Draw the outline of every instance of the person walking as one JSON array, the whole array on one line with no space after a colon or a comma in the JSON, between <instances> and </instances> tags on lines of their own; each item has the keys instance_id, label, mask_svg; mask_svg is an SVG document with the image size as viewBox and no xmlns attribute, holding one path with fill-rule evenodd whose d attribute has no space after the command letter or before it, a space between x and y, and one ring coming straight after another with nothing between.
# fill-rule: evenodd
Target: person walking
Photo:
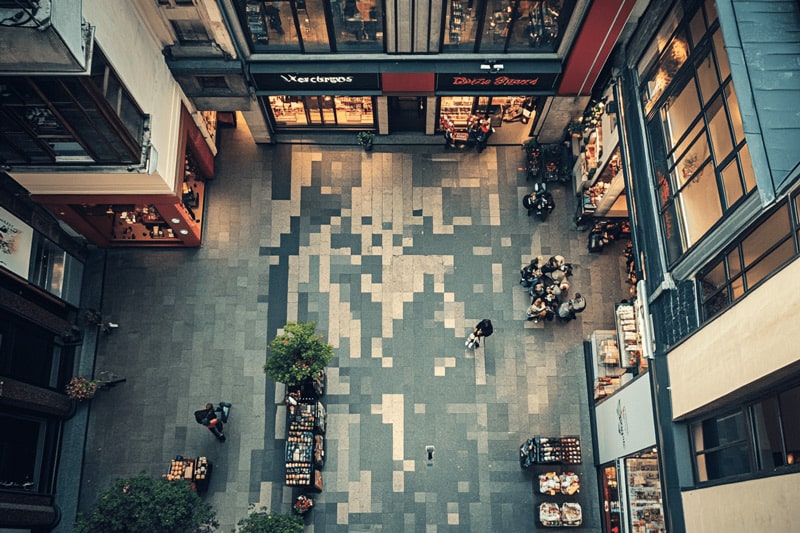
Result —
<instances>
[{"instance_id":1,"label":"person walking","mask_svg":"<svg viewBox=\"0 0 800 533\"><path fill-rule=\"evenodd\" d=\"M489 319L483 319L477 324L465 343L465 346L472 349L480 346L480 338L490 336L493 332L493 325Z\"/></svg>"},{"instance_id":2,"label":"person walking","mask_svg":"<svg viewBox=\"0 0 800 533\"><path fill-rule=\"evenodd\" d=\"M194 413L196 421L202 425L206 426L213 435L221 442L225 442L226 438L223 431L224 423L227 423L232 405L227 402L220 402L216 408L212 403L207 403L204 409L199 410Z\"/></svg>"}]
</instances>

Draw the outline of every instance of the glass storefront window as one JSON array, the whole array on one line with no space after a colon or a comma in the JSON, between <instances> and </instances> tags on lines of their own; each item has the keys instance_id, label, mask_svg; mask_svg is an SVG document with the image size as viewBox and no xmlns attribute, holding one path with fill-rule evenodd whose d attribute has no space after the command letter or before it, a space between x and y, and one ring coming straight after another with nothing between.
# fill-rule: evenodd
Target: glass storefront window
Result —
<instances>
[{"instance_id":1,"label":"glass storefront window","mask_svg":"<svg viewBox=\"0 0 800 533\"><path fill-rule=\"evenodd\" d=\"M367 96L338 96L323 95L319 96L268 96L269 107L275 119L276 126L285 128L300 127L349 127L361 129L372 129L374 125L373 97Z\"/></svg>"},{"instance_id":2,"label":"glass storefront window","mask_svg":"<svg viewBox=\"0 0 800 533\"><path fill-rule=\"evenodd\" d=\"M620 502L617 475L617 470L615 466L608 466L603 468L602 473L602 488L603 510L603 532L608 533L617 532L621 531Z\"/></svg>"},{"instance_id":3,"label":"glass storefront window","mask_svg":"<svg viewBox=\"0 0 800 533\"><path fill-rule=\"evenodd\" d=\"M663 510L657 450L641 453L631 457L625 458L625 470L627 474L628 501L630 512L629 516L631 529L634 533L657 532L666 532Z\"/></svg>"}]
</instances>

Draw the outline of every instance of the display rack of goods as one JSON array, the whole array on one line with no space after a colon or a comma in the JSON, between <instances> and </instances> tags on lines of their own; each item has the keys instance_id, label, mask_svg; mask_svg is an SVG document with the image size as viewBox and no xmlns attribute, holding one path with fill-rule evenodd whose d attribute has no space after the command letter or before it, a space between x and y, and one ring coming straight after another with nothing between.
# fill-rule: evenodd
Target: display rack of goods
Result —
<instances>
[{"instance_id":1,"label":"display rack of goods","mask_svg":"<svg viewBox=\"0 0 800 533\"><path fill-rule=\"evenodd\" d=\"M637 366L641 357L641 352L642 348L637 323L635 307L629 304L621 304L616 306L615 313L617 332L619 342L620 356L619 362L620 366L628 368Z\"/></svg>"},{"instance_id":2,"label":"display rack of goods","mask_svg":"<svg viewBox=\"0 0 800 533\"><path fill-rule=\"evenodd\" d=\"M314 437L313 433L309 431L292 431L287 438L286 449L286 461L311 463L313 455Z\"/></svg>"},{"instance_id":3,"label":"display rack of goods","mask_svg":"<svg viewBox=\"0 0 800 533\"><path fill-rule=\"evenodd\" d=\"M559 477L560 490L563 495L573 495L580 491L580 480L578 475L572 472L563 472Z\"/></svg>"},{"instance_id":4,"label":"display rack of goods","mask_svg":"<svg viewBox=\"0 0 800 533\"><path fill-rule=\"evenodd\" d=\"M310 485L312 477L312 466L310 463L300 462L286 462L286 469L285 484L291 486L297 486Z\"/></svg>"},{"instance_id":5,"label":"display rack of goods","mask_svg":"<svg viewBox=\"0 0 800 533\"><path fill-rule=\"evenodd\" d=\"M561 512L559 507L556 503L550 502L542 502L539 507L539 520L542 525L546 527L559 527L562 525L561 520Z\"/></svg>"},{"instance_id":6,"label":"display rack of goods","mask_svg":"<svg viewBox=\"0 0 800 533\"><path fill-rule=\"evenodd\" d=\"M286 471L285 478L286 485L292 486L309 487L319 491L322 487L322 476L319 469L323 467L325 462L324 435L326 416L324 406L316 398L301 397L297 391L292 391L287 398L287 436L285 450Z\"/></svg>"},{"instance_id":7,"label":"display rack of goods","mask_svg":"<svg viewBox=\"0 0 800 533\"><path fill-rule=\"evenodd\" d=\"M562 504L560 513L561 523L562 526L575 527L582 525L582 510L580 504L576 503L567 502Z\"/></svg>"},{"instance_id":8,"label":"display rack of goods","mask_svg":"<svg viewBox=\"0 0 800 533\"><path fill-rule=\"evenodd\" d=\"M539 475L539 489L540 493L554 495L561 490L561 482L559 476L556 472L548 472Z\"/></svg>"},{"instance_id":9,"label":"display rack of goods","mask_svg":"<svg viewBox=\"0 0 800 533\"><path fill-rule=\"evenodd\" d=\"M164 477L170 481L174 480L185 479L189 481L193 489L199 492L204 492L208 487L212 469L212 465L206 457L190 458L185 458L181 456L177 456L170 464L168 472Z\"/></svg>"},{"instance_id":10,"label":"display rack of goods","mask_svg":"<svg viewBox=\"0 0 800 533\"><path fill-rule=\"evenodd\" d=\"M580 439L577 437L541 437L535 438L536 450L536 462L545 464L552 463L579 464L582 463L580 447Z\"/></svg>"}]
</instances>

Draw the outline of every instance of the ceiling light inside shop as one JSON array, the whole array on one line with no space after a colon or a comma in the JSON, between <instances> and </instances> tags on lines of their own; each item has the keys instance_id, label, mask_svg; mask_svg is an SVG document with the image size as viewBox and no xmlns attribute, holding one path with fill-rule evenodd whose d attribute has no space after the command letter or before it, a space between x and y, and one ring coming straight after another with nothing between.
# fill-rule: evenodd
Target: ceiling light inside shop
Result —
<instances>
[{"instance_id":1,"label":"ceiling light inside shop","mask_svg":"<svg viewBox=\"0 0 800 533\"><path fill-rule=\"evenodd\" d=\"M184 229L182 229L178 232L182 235L187 235L189 233L188 230Z\"/></svg>"},{"instance_id":2,"label":"ceiling light inside shop","mask_svg":"<svg viewBox=\"0 0 800 533\"><path fill-rule=\"evenodd\" d=\"M176 218L172 218L171 221L174 224L178 224L180 223L180 219Z\"/></svg>"}]
</instances>

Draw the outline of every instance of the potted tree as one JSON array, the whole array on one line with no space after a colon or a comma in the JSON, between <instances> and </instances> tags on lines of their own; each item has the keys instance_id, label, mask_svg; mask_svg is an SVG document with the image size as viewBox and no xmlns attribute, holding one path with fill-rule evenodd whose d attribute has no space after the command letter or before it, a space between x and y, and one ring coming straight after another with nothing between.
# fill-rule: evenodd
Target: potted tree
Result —
<instances>
[{"instance_id":1,"label":"potted tree","mask_svg":"<svg viewBox=\"0 0 800 533\"><path fill-rule=\"evenodd\" d=\"M371 151L373 146L374 137L375 137L374 133L369 131L362 131L357 134L357 138L359 145L361 145L364 151Z\"/></svg>"},{"instance_id":2,"label":"potted tree","mask_svg":"<svg viewBox=\"0 0 800 533\"><path fill-rule=\"evenodd\" d=\"M215 512L191 487L187 480L169 481L163 478L151 478L144 473L135 477L126 479L118 479L111 488L100 494L93 508L87 513L80 516L74 529L76 533L139 531L186 533L209 530L218 526Z\"/></svg>"},{"instance_id":3,"label":"potted tree","mask_svg":"<svg viewBox=\"0 0 800 533\"><path fill-rule=\"evenodd\" d=\"M304 521L302 515L292 514L287 514L268 512L264 509L252 512L246 519L239 520L235 533L301 533L304 529Z\"/></svg>"},{"instance_id":4,"label":"potted tree","mask_svg":"<svg viewBox=\"0 0 800 533\"><path fill-rule=\"evenodd\" d=\"M264 372L275 381L291 386L298 385L318 375L325 367L333 357L333 347L324 341L322 335L315 333L316 322L290 322L285 325L283 334L277 336L269 343L267 360L264 365Z\"/></svg>"}]
</instances>

